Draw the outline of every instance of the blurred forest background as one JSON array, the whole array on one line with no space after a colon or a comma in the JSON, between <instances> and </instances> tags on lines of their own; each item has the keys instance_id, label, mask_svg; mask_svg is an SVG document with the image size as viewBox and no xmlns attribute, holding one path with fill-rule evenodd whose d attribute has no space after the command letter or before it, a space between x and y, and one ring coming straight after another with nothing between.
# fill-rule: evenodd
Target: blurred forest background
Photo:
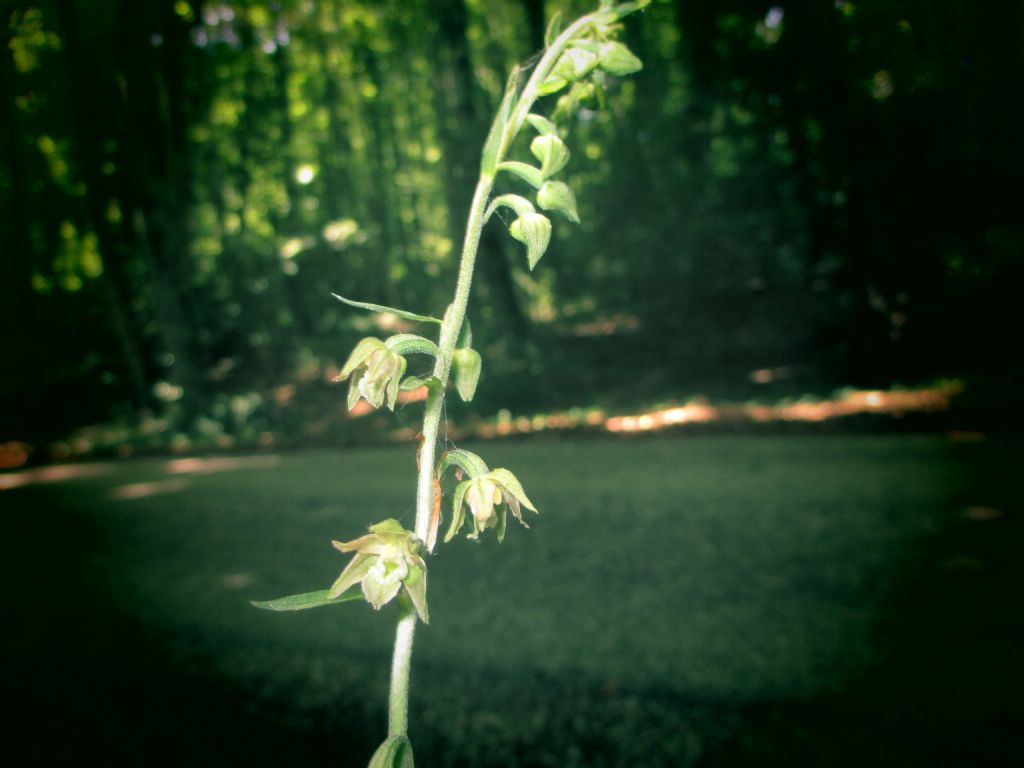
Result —
<instances>
[{"instance_id":1,"label":"blurred forest background","mask_svg":"<svg viewBox=\"0 0 1024 768\"><path fill-rule=\"evenodd\" d=\"M527 0L233 0L229 2L4 0L0 78L0 304L4 311L1 439L41 442L87 424L104 423L157 445L213 448L331 436L345 393L329 381L352 346L380 321L332 300L330 292L440 316L447 302L483 137L509 67L539 51L550 16L588 11L591 2ZM553 246L534 273L496 221L488 228L469 313L486 363L476 409L564 407L706 394L726 398L791 396L849 385L880 387L961 376L995 406L1021 382L1020 354L1001 337L1013 324L1024 265L1020 197L1024 11L1020 2L845 0L657 0L628 27L625 39L646 65L636 78L610 84L605 104L580 109L566 141L574 154L565 177L579 197L582 227L556 222Z\"/></svg>"}]
</instances>

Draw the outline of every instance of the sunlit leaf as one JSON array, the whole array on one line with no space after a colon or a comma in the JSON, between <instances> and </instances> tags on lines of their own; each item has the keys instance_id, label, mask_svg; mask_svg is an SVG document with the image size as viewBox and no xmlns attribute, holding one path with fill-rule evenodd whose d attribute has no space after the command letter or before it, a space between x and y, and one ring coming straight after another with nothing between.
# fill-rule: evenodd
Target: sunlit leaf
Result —
<instances>
[{"instance_id":1,"label":"sunlit leaf","mask_svg":"<svg viewBox=\"0 0 1024 768\"><path fill-rule=\"evenodd\" d=\"M332 293L331 295L340 301L351 306L375 312L395 315L402 318L416 322L429 322L439 324L443 323L440 319L430 316L421 315L407 311L380 305L348 299L337 294Z\"/></svg>"}]
</instances>

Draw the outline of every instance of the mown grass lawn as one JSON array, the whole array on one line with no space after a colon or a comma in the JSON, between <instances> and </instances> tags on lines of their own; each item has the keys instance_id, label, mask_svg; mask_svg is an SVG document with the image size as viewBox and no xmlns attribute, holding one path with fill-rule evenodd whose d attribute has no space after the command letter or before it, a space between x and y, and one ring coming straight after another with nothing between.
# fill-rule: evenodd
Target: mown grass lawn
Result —
<instances>
[{"instance_id":1,"label":"mown grass lawn","mask_svg":"<svg viewBox=\"0 0 1024 768\"><path fill-rule=\"evenodd\" d=\"M411 733L420 766L1014 765L1020 757L1024 727L1019 650L1024 632L1016 591L1022 530L1017 456L1009 439L965 444L940 436L711 437L532 441L465 446L516 472L541 510L529 531L511 527L505 543L456 541L430 560L431 626L419 630L414 660ZM328 541L353 538L370 523L393 515L411 524L415 468L412 446L187 461L145 460L88 466L86 476L3 491L6 697L17 713L5 723L5 751L39 764L98 759L101 764L362 765L385 731L385 700L393 615L356 602L297 614L272 614L252 609L247 601L326 587L345 563Z\"/></svg>"}]
</instances>

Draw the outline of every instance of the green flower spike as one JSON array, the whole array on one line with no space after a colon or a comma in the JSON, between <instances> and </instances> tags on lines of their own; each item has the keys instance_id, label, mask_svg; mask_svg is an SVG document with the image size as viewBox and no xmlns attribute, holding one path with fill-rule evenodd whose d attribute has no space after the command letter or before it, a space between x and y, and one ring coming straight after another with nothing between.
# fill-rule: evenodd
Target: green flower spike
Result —
<instances>
[{"instance_id":1,"label":"green flower spike","mask_svg":"<svg viewBox=\"0 0 1024 768\"><path fill-rule=\"evenodd\" d=\"M401 381L407 367L407 362L403 355L414 352L433 355L438 353L436 345L427 339L412 334L399 334L382 341L373 337L364 338L356 346L338 375L332 380L341 382L350 377L350 385L347 403L351 411L360 399L365 399L373 408L378 408L386 401L389 409L394 410Z\"/></svg>"},{"instance_id":2,"label":"green flower spike","mask_svg":"<svg viewBox=\"0 0 1024 768\"><path fill-rule=\"evenodd\" d=\"M334 599L359 582L365 598L375 609L379 609L396 597L403 588L422 621L428 624L429 618L426 597L426 565L421 555L422 545L419 539L394 519L389 519L370 527L370 533L350 542L331 541L334 547L344 553L355 551L355 555L329 590L328 597Z\"/></svg>"}]
</instances>

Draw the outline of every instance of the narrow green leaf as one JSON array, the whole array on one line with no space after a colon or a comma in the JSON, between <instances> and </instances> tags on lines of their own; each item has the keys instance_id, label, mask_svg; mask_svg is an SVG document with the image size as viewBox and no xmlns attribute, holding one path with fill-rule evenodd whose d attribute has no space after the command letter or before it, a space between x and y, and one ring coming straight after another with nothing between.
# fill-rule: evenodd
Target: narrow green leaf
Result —
<instances>
[{"instance_id":1,"label":"narrow green leaf","mask_svg":"<svg viewBox=\"0 0 1024 768\"><path fill-rule=\"evenodd\" d=\"M610 9L610 13L615 15L613 20L619 20L635 12L644 8L649 4L650 0L639 0L635 2L626 2Z\"/></svg>"},{"instance_id":2,"label":"narrow green leaf","mask_svg":"<svg viewBox=\"0 0 1024 768\"><path fill-rule=\"evenodd\" d=\"M397 334L388 338L384 343L387 348L400 355L413 354L425 354L430 355L436 358L439 353L437 345L432 341L421 336L413 334Z\"/></svg>"},{"instance_id":3,"label":"narrow green leaf","mask_svg":"<svg viewBox=\"0 0 1024 768\"><path fill-rule=\"evenodd\" d=\"M406 735L398 735L390 737L378 747L369 764L368 768L414 768L413 750L411 743Z\"/></svg>"},{"instance_id":4,"label":"narrow green leaf","mask_svg":"<svg viewBox=\"0 0 1024 768\"><path fill-rule=\"evenodd\" d=\"M348 590L336 597L330 597L328 590L320 590L312 592L292 595L267 601L250 601L253 606L261 609L273 611L295 611L363 599L361 593L357 590Z\"/></svg>"},{"instance_id":5,"label":"narrow green leaf","mask_svg":"<svg viewBox=\"0 0 1024 768\"><path fill-rule=\"evenodd\" d=\"M453 354L454 377L456 389L461 399L465 402L470 402L474 397L481 371L482 361L480 354L474 349L456 349Z\"/></svg>"},{"instance_id":6,"label":"narrow green leaf","mask_svg":"<svg viewBox=\"0 0 1024 768\"><path fill-rule=\"evenodd\" d=\"M443 320L430 316L420 315L408 311L375 304L348 299L332 292L332 296L346 304L359 308L380 313L391 314L409 320L416 322L428 322L441 324Z\"/></svg>"},{"instance_id":7,"label":"narrow green leaf","mask_svg":"<svg viewBox=\"0 0 1024 768\"><path fill-rule=\"evenodd\" d=\"M489 471L487 465L481 457L474 453L463 449L454 449L444 453L439 462L436 473L439 480L443 477L448 468L454 466L462 470L471 478L485 474Z\"/></svg>"},{"instance_id":8,"label":"narrow green leaf","mask_svg":"<svg viewBox=\"0 0 1024 768\"><path fill-rule=\"evenodd\" d=\"M542 183L544 179L540 169L525 163L513 161L501 162L497 167L499 171L506 171L511 173L537 189Z\"/></svg>"},{"instance_id":9,"label":"narrow green leaf","mask_svg":"<svg viewBox=\"0 0 1024 768\"><path fill-rule=\"evenodd\" d=\"M502 102L496 114L483 148L481 164L481 170L484 175L492 176L495 174L497 165L513 103L519 87L520 71L519 67L514 67L506 84Z\"/></svg>"},{"instance_id":10,"label":"narrow green leaf","mask_svg":"<svg viewBox=\"0 0 1024 768\"><path fill-rule=\"evenodd\" d=\"M545 35L545 47L550 47L560 34L562 29L562 15L560 11L556 11L553 15L547 27Z\"/></svg>"}]
</instances>

